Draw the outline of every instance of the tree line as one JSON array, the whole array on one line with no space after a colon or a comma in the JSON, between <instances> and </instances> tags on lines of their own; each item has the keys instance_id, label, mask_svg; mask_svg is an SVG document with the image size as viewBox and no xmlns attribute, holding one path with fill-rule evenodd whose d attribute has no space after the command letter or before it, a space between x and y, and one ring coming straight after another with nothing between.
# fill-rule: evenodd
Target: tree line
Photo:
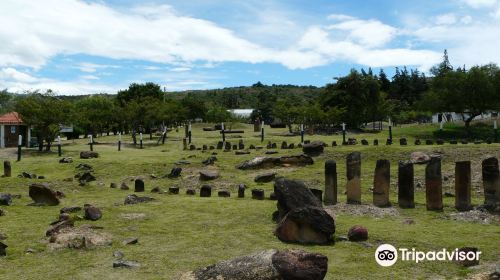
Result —
<instances>
[{"instance_id":1,"label":"tree line","mask_svg":"<svg viewBox=\"0 0 500 280\"><path fill-rule=\"evenodd\" d=\"M39 143L47 142L46 149L50 149L50 144L59 133L60 124L74 125L73 137L102 134L131 133L135 142L135 134L141 132L150 134L191 121L200 120L213 123L230 121L233 117L226 109L248 108L255 109L248 121L264 121L269 124L278 122L287 126L292 133L298 123L317 131L334 131L344 122L351 128L359 128L370 122L385 120L390 117L395 123L428 122L434 112L455 112L463 115L466 129L474 117L488 111L500 111L500 71L497 65L491 64L481 66L452 68L446 50L442 62L431 69L429 77L415 69L397 68L390 79L382 69L376 74L370 69L351 70L346 76L336 77L334 82L321 87L285 85L265 85L259 82L249 87L236 87L219 89L178 92L165 92L156 83L134 84L114 95L98 94L83 96L72 96L56 95L52 92L29 91L24 94L12 94L6 90L0 91L0 112L17 111L25 123L32 125Z\"/></svg>"}]
</instances>

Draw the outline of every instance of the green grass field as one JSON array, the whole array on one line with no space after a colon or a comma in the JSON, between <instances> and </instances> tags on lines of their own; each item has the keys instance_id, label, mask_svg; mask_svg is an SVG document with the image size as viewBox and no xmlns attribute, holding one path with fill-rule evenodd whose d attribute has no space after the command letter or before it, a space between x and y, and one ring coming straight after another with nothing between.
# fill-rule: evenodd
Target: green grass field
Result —
<instances>
[{"instance_id":1,"label":"green grass field","mask_svg":"<svg viewBox=\"0 0 500 280\"><path fill-rule=\"evenodd\" d=\"M0 279L177 279L181 273L227 259L268 249L297 248L326 255L329 260L327 279L419 279L432 278L461 279L492 271L500 259L500 224L495 221L485 224L452 220L446 217L456 212L453 197L444 197L444 212L433 212L425 210L424 165L415 165L415 181L422 183L422 188L416 188L416 209L400 209L396 206L394 215L382 217L371 215L360 216L347 212L336 212L336 236L345 236L351 226L358 224L368 227L370 246L344 241L322 246L309 246L282 243L273 234L274 225L270 216L276 208L276 202L269 200L259 201L250 199L250 188L264 188L267 198L273 187L272 183L257 184L252 181L255 175L265 171L242 171L235 168L238 163L262 154L267 150L252 150L250 155L236 155L232 152L216 151L218 160L214 166L204 167L200 162L210 156L212 152L182 151L183 130L170 133L165 145L156 146L156 139L146 140L144 150L130 144L131 139L124 137L127 144L117 151L116 136L99 137L93 149L101 154L98 159L82 160L78 158L79 151L88 150L87 140L65 141L63 147L64 156L74 157L71 164L58 164L57 149L49 153L25 152L22 161L16 162L15 149L2 150L2 159L10 159L13 165L12 178L0 178L0 193L22 194L21 199L14 199L12 206L0 206L8 213L0 218L0 233L7 235L7 257L0 257ZM474 205L482 204L483 199L480 166L482 158L489 154L500 158L500 144L423 146L413 146L414 138L431 138L437 126L414 126L395 127L394 138L409 137L409 146L384 146L388 131L347 136L368 139L371 145L326 147L323 155L314 158L315 162L312 166L275 169L279 176L303 180L312 187L324 189L324 163L328 158L337 160L340 203L345 203L345 156L352 151L360 151L362 155L362 198L364 205L372 202L371 188L376 159L391 160L391 201L397 206L397 161L408 159L411 152L420 151L443 154L443 175L450 178L443 182L443 191L453 193L454 161L471 160L473 172L472 196ZM82 220L75 223L98 225L113 236L113 245L86 250L66 249L48 250L45 235L49 223L57 219L60 207L77 205L82 207L86 202L102 208L103 218L95 222ZM474 268L463 268L452 262L399 262L388 269L378 266L374 258L375 248L383 243L425 251L473 246L482 250L480 265ZM185 188L189 186L199 187L198 171L205 168L220 170L221 178L211 182L218 189L229 189L232 194L230 198L219 198L213 192L211 199L185 195ZM63 191L66 195L59 206L29 207L28 185L33 182L49 182L54 189ZM279 136L286 130L266 128L266 141L261 144L259 134L253 132L252 127L244 125L244 145L264 145L270 140L277 143L279 155L301 154L301 149L279 150L281 141L298 144L301 138ZM139 194L155 197L155 202L133 205L122 205L126 196L133 193L133 183L129 180L136 175L145 178L147 193ZM93 166L97 180L84 187L63 180L75 176L75 166L82 161ZM201 128L207 125L197 124L193 126L193 143L199 147L203 144L214 145L220 140L220 132L203 132ZM138 261L142 267L135 269L112 269L113 252L118 250L125 254L124 259ZM175 162L186 159L192 164L183 166L182 179L151 179L151 173L160 177L169 173ZM179 195L153 194L148 192L157 185L166 191L170 185L182 187ZM341 135L329 136L306 135L306 139L341 143ZM23 179L15 177L23 171L46 176L45 180ZM244 199L236 198L237 186L240 182L250 187ZM127 180L130 191L108 188L111 182L120 183ZM122 241L129 237L139 237L139 243L135 245L122 245ZM236 144L240 140L228 135L227 140ZM379 139L381 146L371 146L374 138ZM131 219L134 213L145 214L138 218ZM29 248L35 249L36 253L24 253ZM412 218L413 224L403 222Z\"/></svg>"}]
</instances>

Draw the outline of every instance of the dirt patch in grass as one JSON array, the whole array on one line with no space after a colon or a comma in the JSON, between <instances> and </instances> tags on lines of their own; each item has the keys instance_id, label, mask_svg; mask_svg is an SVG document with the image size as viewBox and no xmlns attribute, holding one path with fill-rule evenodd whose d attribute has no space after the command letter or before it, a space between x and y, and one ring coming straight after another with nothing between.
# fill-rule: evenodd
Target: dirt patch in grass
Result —
<instances>
[{"instance_id":1,"label":"dirt patch in grass","mask_svg":"<svg viewBox=\"0 0 500 280\"><path fill-rule=\"evenodd\" d=\"M346 214L356 216L363 216L379 218L386 217L395 217L400 215L399 211L395 207L381 208L372 205L364 204L357 205L353 204L339 203L332 206L327 206L324 208L331 209L335 214L335 215L339 216L339 214Z\"/></svg>"},{"instance_id":2,"label":"dirt patch in grass","mask_svg":"<svg viewBox=\"0 0 500 280\"><path fill-rule=\"evenodd\" d=\"M452 213L449 214L444 217L447 219L452 219L450 220L469 222L473 223L488 224L496 224L500 225L500 215L498 215L492 214L486 211L476 210L471 210L471 211Z\"/></svg>"}]
</instances>

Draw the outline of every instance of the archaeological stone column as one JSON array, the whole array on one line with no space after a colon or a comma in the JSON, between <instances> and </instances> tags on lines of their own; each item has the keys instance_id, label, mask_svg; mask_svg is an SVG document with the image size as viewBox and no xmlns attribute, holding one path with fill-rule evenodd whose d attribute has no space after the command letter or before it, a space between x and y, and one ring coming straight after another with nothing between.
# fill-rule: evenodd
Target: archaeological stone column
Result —
<instances>
[{"instance_id":1,"label":"archaeological stone column","mask_svg":"<svg viewBox=\"0 0 500 280\"><path fill-rule=\"evenodd\" d=\"M376 164L374 180L373 199L373 204L378 207L387 207L392 205L389 200L390 180L390 160L380 159L382 160L377 160Z\"/></svg>"},{"instance_id":2,"label":"archaeological stone column","mask_svg":"<svg viewBox=\"0 0 500 280\"><path fill-rule=\"evenodd\" d=\"M472 209L471 204L471 161L461 161L455 163L455 208L460 211L467 211Z\"/></svg>"},{"instance_id":3,"label":"archaeological stone column","mask_svg":"<svg viewBox=\"0 0 500 280\"><path fill-rule=\"evenodd\" d=\"M347 187L346 185L347 193L347 204L361 204L361 154L358 152L353 152L348 155L346 160L347 182Z\"/></svg>"},{"instance_id":4,"label":"archaeological stone column","mask_svg":"<svg viewBox=\"0 0 500 280\"><path fill-rule=\"evenodd\" d=\"M426 200L426 204L427 210L443 210L442 187L441 160L441 157L431 157L431 159L427 165L425 171Z\"/></svg>"},{"instance_id":5,"label":"archaeological stone column","mask_svg":"<svg viewBox=\"0 0 500 280\"><path fill-rule=\"evenodd\" d=\"M414 172L413 163L410 161L399 161L398 168L398 203L399 207L404 208L415 208L414 197Z\"/></svg>"},{"instance_id":6,"label":"archaeological stone column","mask_svg":"<svg viewBox=\"0 0 500 280\"><path fill-rule=\"evenodd\" d=\"M485 201L484 203L487 209L496 211L500 210L500 180L498 160L496 157L490 157L483 160L482 163L482 174L484 191Z\"/></svg>"},{"instance_id":7,"label":"archaeological stone column","mask_svg":"<svg viewBox=\"0 0 500 280\"><path fill-rule=\"evenodd\" d=\"M335 205L337 202L337 175L336 164L335 160L327 160L325 163L325 180L324 201L325 205Z\"/></svg>"},{"instance_id":8,"label":"archaeological stone column","mask_svg":"<svg viewBox=\"0 0 500 280\"><path fill-rule=\"evenodd\" d=\"M4 160L4 177L11 177L11 165L10 161L6 160L5 162Z\"/></svg>"}]
</instances>

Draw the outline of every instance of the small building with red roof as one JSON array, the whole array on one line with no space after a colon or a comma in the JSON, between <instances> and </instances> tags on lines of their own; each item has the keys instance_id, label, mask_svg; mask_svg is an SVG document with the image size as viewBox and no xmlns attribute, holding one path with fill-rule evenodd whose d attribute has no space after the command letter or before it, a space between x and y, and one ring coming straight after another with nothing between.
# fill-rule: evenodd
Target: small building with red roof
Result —
<instances>
[{"instance_id":1,"label":"small building with red roof","mask_svg":"<svg viewBox=\"0 0 500 280\"><path fill-rule=\"evenodd\" d=\"M10 112L0 116L0 148L11 147L17 147L20 134L22 137L22 145L28 147L30 142L31 134L30 130L27 124L24 123L21 118L17 112Z\"/></svg>"}]
</instances>

